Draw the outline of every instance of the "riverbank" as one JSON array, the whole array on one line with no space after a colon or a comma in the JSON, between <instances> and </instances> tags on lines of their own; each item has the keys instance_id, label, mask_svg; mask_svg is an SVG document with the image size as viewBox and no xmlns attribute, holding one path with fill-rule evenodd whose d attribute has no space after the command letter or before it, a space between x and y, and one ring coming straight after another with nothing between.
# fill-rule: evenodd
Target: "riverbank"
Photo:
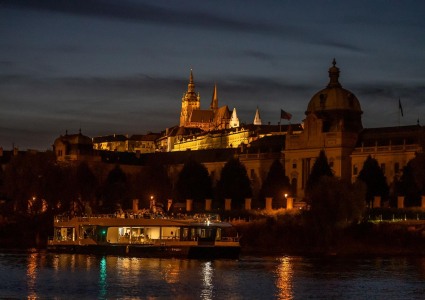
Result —
<instances>
[{"instance_id":1,"label":"riverbank","mask_svg":"<svg viewBox=\"0 0 425 300\"><path fill-rule=\"evenodd\" d=\"M313 229L301 219L297 218L276 219L268 218L247 222L233 222L241 237L242 255L299 255L354 256L425 256L425 221L374 222L368 222L353 224L344 228L334 228L329 232L321 232Z\"/></svg>"},{"instance_id":2,"label":"riverbank","mask_svg":"<svg viewBox=\"0 0 425 300\"><path fill-rule=\"evenodd\" d=\"M231 222L235 227L240 237L242 255L263 256L290 255L300 255L307 256L311 255L346 256L425 256L425 221L371 222L366 222L354 224L340 228L314 228L314 224L310 222L302 214L278 216L266 216L247 221L235 219ZM48 237L52 234L51 222L50 218L39 218L27 219L23 218L10 223L4 223L0 225L0 243L3 247L24 249L29 248L42 248L46 246Z\"/></svg>"}]
</instances>

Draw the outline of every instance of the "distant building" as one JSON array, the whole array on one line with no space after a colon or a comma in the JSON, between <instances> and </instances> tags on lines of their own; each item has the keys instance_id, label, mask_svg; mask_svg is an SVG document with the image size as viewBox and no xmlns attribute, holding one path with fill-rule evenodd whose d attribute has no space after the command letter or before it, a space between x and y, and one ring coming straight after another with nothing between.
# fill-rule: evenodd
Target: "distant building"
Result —
<instances>
[{"instance_id":1,"label":"distant building","mask_svg":"<svg viewBox=\"0 0 425 300\"><path fill-rule=\"evenodd\" d=\"M120 152L124 152L128 151L128 137L124 135L118 134L114 134L112 135L96 137L93 138L93 148L96 150L117 151Z\"/></svg>"},{"instance_id":2,"label":"distant building","mask_svg":"<svg viewBox=\"0 0 425 300\"><path fill-rule=\"evenodd\" d=\"M67 131L66 134L59 137L54 141L53 150L56 155L57 161L70 161L89 160L93 158L93 144L91 138L88 137L82 134L80 129L79 134L73 134L69 135Z\"/></svg>"},{"instance_id":3,"label":"distant building","mask_svg":"<svg viewBox=\"0 0 425 300\"><path fill-rule=\"evenodd\" d=\"M161 135L158 133L147 133L149 134L141 135L132 135L128 140L128 151L131 152L142 153L140 154L147 153L154 153L157 149L157 147L156 142Z\"/></svg>"},{"instance_id":4,"label":"distant building","mask_svg":"<svg viewBox=\"0 0 425 300\"><path fill-rule=\"evenodd\" d=\"M355 181L369 154L379 161L389 183L393 182L394 176L399 175L402 169L410 159L414 158L415 152L422 152L424 131L420 126L409 126L385 128L363 129L361 118L362 112L359 100L352 92L343 88L339 81L339 72L335 60L329 70L329 83L325 88L317 92L311 99L305 112L304 129L301 133L291 133L286 136L286 144L284 152L286 173L296 190L297 196L303 197L306 184L313 165L321 150L324 150L335 176L346 180Z\"/></svg>"}]
</instances>

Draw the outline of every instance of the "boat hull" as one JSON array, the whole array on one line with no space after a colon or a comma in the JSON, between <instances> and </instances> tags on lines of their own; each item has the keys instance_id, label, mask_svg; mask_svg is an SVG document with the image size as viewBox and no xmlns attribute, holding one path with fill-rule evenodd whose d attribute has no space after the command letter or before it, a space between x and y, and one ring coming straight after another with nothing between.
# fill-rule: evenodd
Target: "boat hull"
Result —
<instances>
[{"instance_id":1,"label":"boat hull","mask_svg":"<svg viewBox=\"0 0 425 300\"><path fill-rule=\"evenodd\" d=\"M48 248L49 252L64 253L90 254L97 255L113 255L135 257L140 257L171 258L207 259L238 259L240 254L240 246L205 246L201 245L195 246L175 246L139 245L71 245L49 245Z\"/></svg>"}]
</instances>

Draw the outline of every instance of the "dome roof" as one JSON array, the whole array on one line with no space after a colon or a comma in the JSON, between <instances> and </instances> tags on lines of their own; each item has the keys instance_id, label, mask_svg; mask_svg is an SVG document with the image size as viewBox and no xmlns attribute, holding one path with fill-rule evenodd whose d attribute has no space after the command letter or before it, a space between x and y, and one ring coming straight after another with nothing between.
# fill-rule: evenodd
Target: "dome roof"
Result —
<instances>
[{"instance_id":1,"label":"dome roof","mask_svg":"<svg viewBox=\"0 0 425 300\"><path fill-rule=\"evenodd\" d=\"M343 88L342 87L338 80L340 71L338 67L336 67L336 62L334 58L333 63L333 66L329 68L329 75L330 79L329 83L326 88L319 91L312 97L308 105L306 113L307 114L317 111L344 110L348 110L360 113L362 113L361 107L359 101L355 95L351 92Z\"/></svg>"}]
</instances>

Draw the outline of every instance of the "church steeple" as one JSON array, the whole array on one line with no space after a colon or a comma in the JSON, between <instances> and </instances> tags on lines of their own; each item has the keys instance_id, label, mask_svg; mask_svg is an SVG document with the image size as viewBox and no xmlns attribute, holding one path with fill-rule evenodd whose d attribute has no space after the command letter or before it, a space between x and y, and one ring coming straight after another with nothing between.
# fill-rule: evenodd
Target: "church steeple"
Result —
<instances>
[{"instance_id":1,"label":"church steeple","mask_svg":"<svg viewBox=\"0 0 425 300\"><path fill-rule=\"evenodd\" d=\"M326 86L329 88L341 87L341 85L339 82L339 76L340 72L338 67L336 67L336 61L334 57L332 64L333 66L329 68L329 76L330 80L328 85Z\"/></svg>"},{"instance_id":2,"label":"church steeple","mask_svg":"<svg viewBox=\"0 0 425 300\"><path fill-rule=\"evenodd\" d=\"M234 108L231 116L230 123L230 127L232 128L236 128L240 126L239 120L237 116L236 108Z\"/></svg>"},{"instance_id":3,"label":"church steeple","mask_svg":"<svg viewBox=\"0 0 425 300\"><path fill-rule=\"evenodd\" d=\"M186 126L186 124L190 121L191 115L193 110L199 110L200 108L200 95L195 93L195 86L192 69L191 68L187 91L183 94L182 101L182 105L180 117L180 126Z\"/></svg>"},{"instance_id":4,"label":"church steeple","mask_svg":"<svg viewBox=\"0 0 425 300\"><path fill-rule=\"evenodd\" d=\"M211 110L216 111L218 108L218 101L217 90L217 86L218 85L214 84L214 88L211 102L210 107Z\"/></svg>"},{"instance_id":5,"label":"church steeple","mask_svg":"<svg viewBox=\"0 0 425 300\"><path fill-rule=\"evenodd\" d=\"M194 93L195 87L194 81L193 78L193 73L191 68L190 75L188 86L188 93Z\"/></svg>"},{"instance_id":6,"label":"church steeple","mask_svg":"<svg viewBox=\"0 0 425 300\"><path fill-rule=\"evenodd\" d=\"M260 119L260 114L258 106L257 105L256 113L255 115L253 124L256 125L262 125L261 118Z\"/></svg>"}]
</instances>

